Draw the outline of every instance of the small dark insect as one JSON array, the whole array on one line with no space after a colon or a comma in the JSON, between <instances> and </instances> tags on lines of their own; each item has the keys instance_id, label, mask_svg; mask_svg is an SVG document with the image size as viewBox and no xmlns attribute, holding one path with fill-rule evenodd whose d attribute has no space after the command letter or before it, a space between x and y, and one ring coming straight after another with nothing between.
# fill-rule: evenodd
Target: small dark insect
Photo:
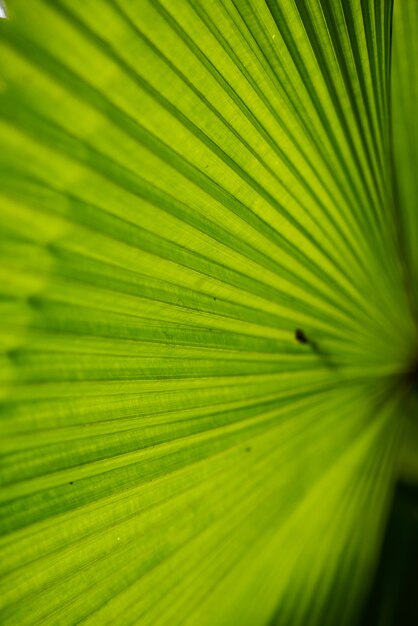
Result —
<instances>
[{"instance_id":1,"label":"small dark insect","mask_svg":"<svg viewBox=\"0 0 418 626\"><path fill-rule=\"evenodd\" d=\"M299 329L296 329L295 332L295 338L299 343L303 343L304 344L309 343L309 341L305 334L303 330Z\"/></svg>"},{"instance_id":2,"label":"small dark insect","mask_svg":"<svg viewBox=\"0 0 418 626\"><path fill-rule=\"evenodd\" d=\"M70 481L69 484L72 485L73 485L73 481Z\"/></svg>"}]
</instances>

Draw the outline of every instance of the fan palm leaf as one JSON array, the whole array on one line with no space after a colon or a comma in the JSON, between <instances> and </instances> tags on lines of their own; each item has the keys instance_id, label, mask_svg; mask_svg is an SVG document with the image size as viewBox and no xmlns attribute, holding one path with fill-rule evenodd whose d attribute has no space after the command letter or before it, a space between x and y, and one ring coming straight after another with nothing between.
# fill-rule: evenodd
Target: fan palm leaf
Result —
<instances>
[{"instance_id":1,"label":"fan palm leaf","mask_svg":"<svg viewBox=\"0 0 418 626\"><path fill-rule=\"evenodd\" d=\"M394 58L391 63L392 6L390 0L118 0L75 3L70 0L10 0L0 26L1 364L1 611L3 624L119 624L199 626L342 625L355 621L373 572L400 460L410 410L410 390L417 347L416 284L418 268L416 121L416 37L418 17L414 2L395 3Z\"/></svg>"}]
</instances>

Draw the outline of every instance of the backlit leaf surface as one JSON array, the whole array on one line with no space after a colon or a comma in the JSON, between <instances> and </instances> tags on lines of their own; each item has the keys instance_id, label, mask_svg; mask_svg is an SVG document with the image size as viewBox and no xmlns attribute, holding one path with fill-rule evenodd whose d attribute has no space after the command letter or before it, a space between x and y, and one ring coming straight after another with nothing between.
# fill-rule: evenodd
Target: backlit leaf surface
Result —
<instances>
[{"instance_id":1,"label":"backlit leaf surface","mask_svg":"<svg viewBox=\"0 0 418 626\"><path fill-rule=\"evenodd\" d=\"M396 28L410 29L394 62L394 141L390 133L391 1L385 0L91 0L9 0L8 19L0 22L0 203L1 481L1 624L118 624L200 626L342 626L355 620L373 570L399 462L397 457L404 428L405 386L396 381L408 369L418 342L411 289L418 272L417 179L407 150L417 150L408 129L416 119L416 64L404 61L416 48L417 10L405 16L414 1L402 3ZM302 329L308 343L296 342L295 329ZM393 153L401 167L395 177Z\"/></svg>"}]
</instances>

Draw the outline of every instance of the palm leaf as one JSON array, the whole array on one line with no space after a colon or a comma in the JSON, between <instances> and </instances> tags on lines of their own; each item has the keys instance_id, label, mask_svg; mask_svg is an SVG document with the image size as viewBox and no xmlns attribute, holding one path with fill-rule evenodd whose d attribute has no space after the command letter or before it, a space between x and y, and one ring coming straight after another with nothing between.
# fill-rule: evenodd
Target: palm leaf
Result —
<instances>
[{"instance_id":1,"label":"palm leaf","mask_svg":"<svg viewBox=\"0 0 418 626\"><path fill-rule=\"evenodd\" d=\"M274 625L344 625L355 621L373 569L398 468L411 367L418 336L410 286L418 266L413 246L418 234L410 187L417 182L409 170L393 180L389 109L391 2L382 1L201 0L91 0L87 3L12 0L0 28L1 346L2 475L1 602L3 624ZM395 154L406 160L407 132L395 138ZM404 89L411 65L397 69L398 82Z\"/></svg>"}]
</instances>

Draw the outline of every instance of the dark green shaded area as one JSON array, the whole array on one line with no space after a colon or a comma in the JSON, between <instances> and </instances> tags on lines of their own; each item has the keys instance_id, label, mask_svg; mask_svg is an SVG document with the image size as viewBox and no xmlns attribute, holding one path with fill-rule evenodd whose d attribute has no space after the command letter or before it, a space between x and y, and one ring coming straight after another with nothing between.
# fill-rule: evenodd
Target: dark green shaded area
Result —
<instances>
[{"instance_id":1,"label":"dark green shaded area","mask_svg":"<svg viewBox=\"0 0 418 626\"><path fill-rule=\"evenodd\" d=\"M418 485L403 482L398 484L394 496L379 562L376 572L374 581L358 626L416 626L418 622L418 599L417 595L418 585Z\"/></svg>"}]
</instances>

